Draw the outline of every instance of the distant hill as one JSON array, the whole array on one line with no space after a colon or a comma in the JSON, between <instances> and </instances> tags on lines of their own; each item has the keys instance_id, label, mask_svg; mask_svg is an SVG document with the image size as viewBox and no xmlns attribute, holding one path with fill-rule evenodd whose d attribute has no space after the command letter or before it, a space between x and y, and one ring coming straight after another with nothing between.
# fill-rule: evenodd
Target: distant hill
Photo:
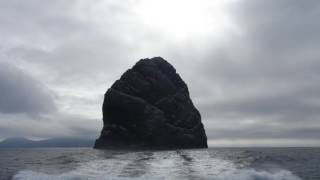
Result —
<instances>
[{"instance_id":1,"label":"distant hill","mask_svg":"<svg viewBox=\"0 0 320 180\"><path fill-rule=\"evenodd\" d=\"M94 143L94 140L90 139L70 138L55 138L43 140L36 141L27 139L25 138L17 137L19 138L9 138L4 140L0 142L0 148L31 148L50 147L93 147Z\"/></svg>"}]
</instances>

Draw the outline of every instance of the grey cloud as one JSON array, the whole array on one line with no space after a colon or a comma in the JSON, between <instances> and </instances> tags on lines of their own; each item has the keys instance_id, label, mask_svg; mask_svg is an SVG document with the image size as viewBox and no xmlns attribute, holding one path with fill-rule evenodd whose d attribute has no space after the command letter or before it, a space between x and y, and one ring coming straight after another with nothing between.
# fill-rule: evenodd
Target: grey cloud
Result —
<instances>
[{"instance_id":1,"label":"grey cloud","mask_svg":"<svg viewBox=\"0 0 320 180\"><path fill-rule=\"evenodd\" d=\"M13 1L3 1L0 5L0 11L4 14L0 19L0 25L6 28L0 30L3 35L1 38L3 42L8 42L0 45L2 52L17 64L23 64L31 74L36 73L47 82L56 86L65 86L81 84L100 86L102 83L105 86L111 83L110 79L115 80L130 63L137 60L134 54L141 48L137 44L142 44L145 37L148 33L143 32L134 22L134 17L130 14L132 10L127 6L132 3L126 2L118 3L113 1L92 3L83 1L58 1L52 2L33 0L23 2Z\"/></svg>"},{"instance_id":2,"label":"grey cloud","mask_svg":"<svg viewBox=\"0 0 320 180\"><path fill-rule=\"evenodd\" d=\"M254 44L262 47L264 51L268 51L272 54L276 54L287 53L294 54L297 49L300 52L305 50L309 50L313 53L317 53L315 47L320 45L320 39L317 32L320 30L320 25L315 21L315 17L320 15L319 8L320 10L320 1L312 0L305 2L297 0L285 0L280 2L276 1L248 1L240 2L242 4L236 8L235 7L238 22L244 26L248 32L248 34L252 36Z\"/></svg>"},{"instance_id":3,"label":"grey cloud","mask_svg":"<svg viewBox=\"0 0 320 180\"><path fill-rule=\"evenodd\" d=\"M48 89L43 85L30 77L20 69L6 63L0 63L0 87L1 91L0 96L0 112L5 113L28 113L32 114L53 112L56 108L52 95Z\"/></svg>"},{"instance_id":4,"label":"grey cloud","mask_svg":"<svg viewBox=\"0 0 320 180\"><path fill-rule=\"evenodd\" d=\"M309 117L315 118L319 117L320 113L320 104L313 102L313 98L319 98L315 95L310 95L307 90L301 92L295 93L285 93L279 92L273 95L261 94L254 95L250 96L246 95L244 97L240 98L227 99L200 105L201 108L207 112L207 114L214 116L216 114L220 114L237 113L240 117L243 116L248 117L252 116L254 117L258 116L266 118L269 116L281 116L288 115L287 119L282 119L282 121L287 121L291 122L296 121L300 121Z\"/></svg>"},{"instance_id":5,"label":"grey cloud","mask_svg":"<svg viewBox=\"0 0 320 180\"><path fill-rule=\"evenodd\" d=\"M91 138L93 139L98 136L100 127L102 123L95 123L98 119L91 119L84 116L72 115L57 113L45 114L41 114L36 116L32 116L25 114L10 114L0 113L0 138L12 137L16 137L39 138L49 138L72 137L76 137Z\"/></svg>"},{"instance_id":6,"label":"grey cloud","mask_svg":"<svg viewBox=\"0 0 320 180\"><path fill-rule=\"evenodd\" d=\"M318 34L320 26L315 20L319 15L320 9L320 3L316 1L303 2L299 1L238 1L233 8L233 17L243 32L239 34L231 34L228 40L217 49L214 45L203 62L196 67L205 81L203 81L212 92L205 98L197 97L206 101L199 101L199 106L207 122L214 121L207 126L209 137L247 138L254 137L286 138L319 137L320 88L318 83L320 76L319 70L320 64L319 58L320 54L320 40ZM246 129L233 130L232 127L223 130L215 129L214 124L218 125L223 121L238 122L239 124L246 119L251 119L262 126L254 127L247 125ZM296 126L290 130L284 130L279 127L288 126L288 124ZM268 123L278 123L277 127L269 126Z\"/></svg>"},{"instance_id":7,"label":"grey cloud","mask_svg":"<svg viewBox=\"0 0 320 180\"><path fill-rule=\"evenodd\" d=\"M261 127L252 127L244 129L236 129L238 130L232 129L215 129L207 133L208 136L212 138L209 139L248 139L246 140L255 139L298 139L302 140L311 139L320 139L319 128L305 128L289 129L278 127L274 127L264 126Z\"/></svg>"}]
</instances>

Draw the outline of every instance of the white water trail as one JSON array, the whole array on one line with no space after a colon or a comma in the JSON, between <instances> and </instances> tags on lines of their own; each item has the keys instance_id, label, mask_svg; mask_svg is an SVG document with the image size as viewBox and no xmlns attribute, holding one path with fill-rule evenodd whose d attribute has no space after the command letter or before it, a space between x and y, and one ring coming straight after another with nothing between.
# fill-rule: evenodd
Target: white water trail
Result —
<instances>
[{"instance_id":1,"label":"white water trail","mask_svg":"<svg viewBox=\"0 0 320 180\"><path fill-rule=\"evenodd\" d=\"M47 180L56 180L60 179L69 180L92 180L97 179L116 180L137 179L141 180L148 179L181 179L226 180L301 180L300 178L294 175L289 170L279 169L273 170L272 172L252 169L253 168L238 168L237 165L229 161L211 157L207 152L194 152L194 153L183 151L165 151L161 152L151 152L147 153L143 152L117 155L109 159L99 160L95 160L79 164L77 168L69 172L58 174L52 174L27 170L20 171L12 178L15 180L32 180L36 179Z\"/></svg>"}]
</instances>

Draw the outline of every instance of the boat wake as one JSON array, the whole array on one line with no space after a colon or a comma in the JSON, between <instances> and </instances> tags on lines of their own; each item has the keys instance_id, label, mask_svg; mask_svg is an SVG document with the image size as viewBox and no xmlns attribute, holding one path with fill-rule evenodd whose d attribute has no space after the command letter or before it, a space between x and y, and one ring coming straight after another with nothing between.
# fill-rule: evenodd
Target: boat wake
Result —
<instances>
[{"instance_id":1,"label":"boat wake","mask_svg":"<svg viewBox=\"0 0 320 180\"><path fill-rule=\"evenodd\" d=\"M40 172L29 170L23 170L14 175L13 179L18 180L22 179L27 180L32 179L54 180L63 179L68 180L81 179L85 179L89 180L94 179L114 179L116 180L131 179L184 179L237 180L302 180L287 170L278 168L266 169L255 169L244 164L238 164L231 161L217 158L214 158L205 152L195 153L184 151L165 151L163 152L140 152L120 154L112 156L102 160L91 160L93 161L79 163L75 169L67 172L56 174L50 174L50 172Z\"/></svg>"}]
</instances>

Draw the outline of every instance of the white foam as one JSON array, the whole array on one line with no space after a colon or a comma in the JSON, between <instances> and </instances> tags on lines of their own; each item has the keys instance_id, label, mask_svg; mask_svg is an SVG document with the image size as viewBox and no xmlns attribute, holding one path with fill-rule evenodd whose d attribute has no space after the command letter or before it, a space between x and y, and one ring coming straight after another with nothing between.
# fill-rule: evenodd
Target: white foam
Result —
<instances>
[{"instance_id":1,"label":"white foam","mask_svg":"<svg viewBox=\"0 0 320 180\"><path fill-rule=\"evenodd\" d=\"M18 172L13 178L15 180L59 180L74 180L83 179L87 180L100 179L116 180L137 179L143 180L146 179L200 179L223 180L301 180L300 178L292 174L290 171L282 169L273 170L272 172L266 171L259 171L251 168L239 169L236 165L229 161L210 157L209 154L201 153L201 157L197 157L199 153L190 154L185 152L179 153L173 152L158 152L151 155L146 155L142 153L129 153L125 155L119 155L110 159L100 160L96 160L80 164L75 170L60 174L49 174L27 170Z\"/></svg>"},{"instance_id":2,"label":"white foam","mask_svg":"<svg viewBox=\"0 0 320 180\"><path fill-rule=\"evenodd\" d=\"M120 180L133 179L137 179L141 180L148 179L186 179L177 177L171 178L173 174L160 177L145 176L139 177L121 177L113 176L107 173L97 173L89 174L77 171L57 175L53 175L42 173L31 171L21 171L12 178L15 180L69 180L84 179L88 180L99 179ZM198 177L200 179L226 180L302 180L298 177L294 176L291 172L284 170L280 170L276 173L272 173L264 171L258 171L251 169L246 169L230 173L230 172L219 174L218 176L214 176Z\"/></svg>"},{"instance_id":3,"label":"white foam","mask_svg":"<svg viewBox=\"0 0 320 180\"><path fill-rule=\"evenodd\" d=\"M292 174L290 171L279 169L275 172L259 171L257 171L253 169L243 169L245 170L241 170L235 171L231 173L224 173L220 174L217 180L301 180L300 178Z\"/></svg>"}]
</instances>

